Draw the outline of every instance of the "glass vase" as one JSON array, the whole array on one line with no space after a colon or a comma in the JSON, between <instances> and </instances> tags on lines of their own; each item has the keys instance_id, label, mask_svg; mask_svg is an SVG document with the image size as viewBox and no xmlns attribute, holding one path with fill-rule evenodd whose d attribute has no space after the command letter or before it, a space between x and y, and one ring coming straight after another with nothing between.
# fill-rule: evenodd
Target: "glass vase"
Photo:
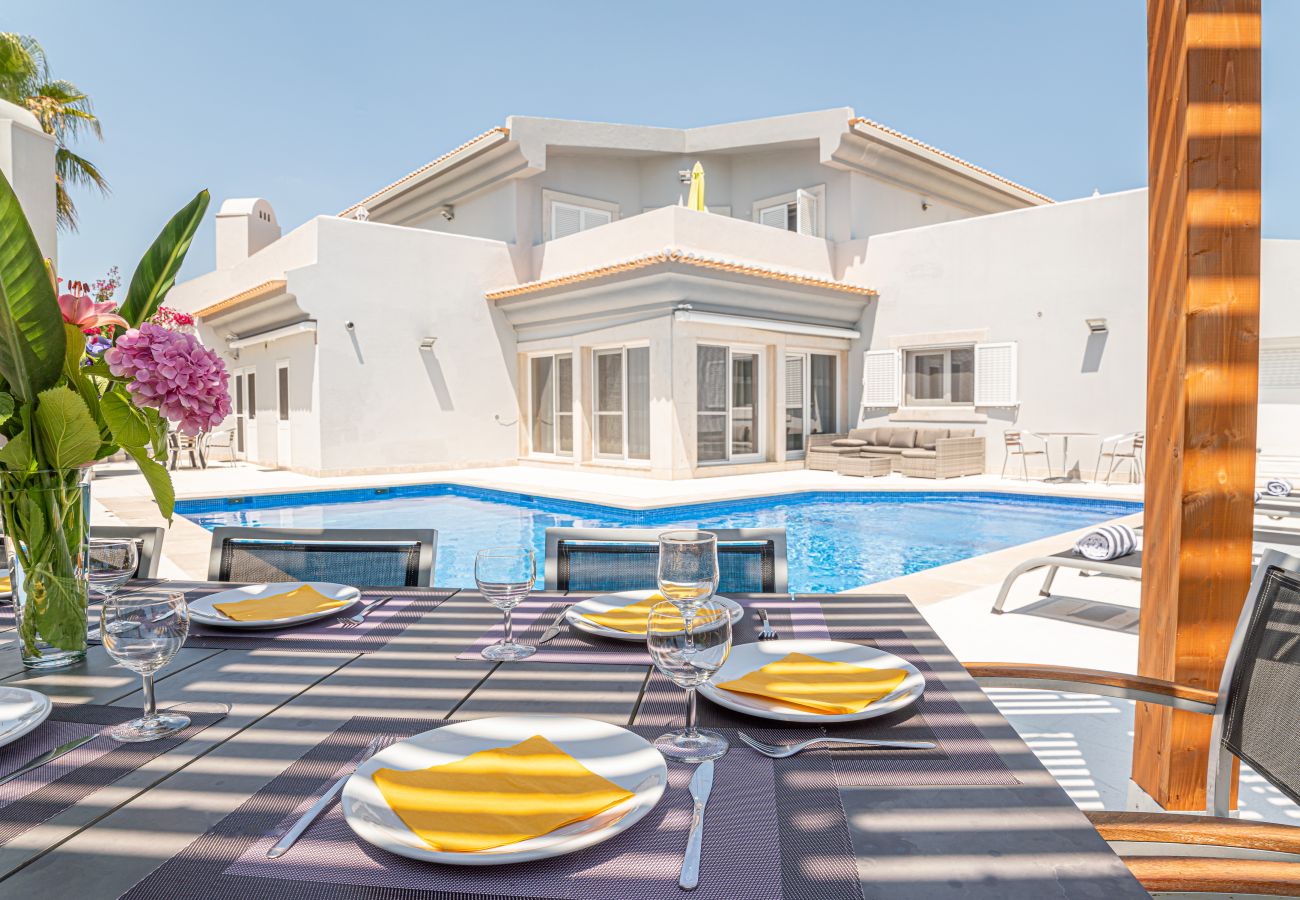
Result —
<instances>
[{"instance_id":1,"label":"glass vase","mask_svg":"<svg viewBox=\"0 0 1300 900\"><path fill-rule=\"evenodd\" d=\"M47 669L71 666L85 659L88 627L89 468L23 473L0 472L0 503L21 655L27 668Z\"/></svg>"}]
</instances>

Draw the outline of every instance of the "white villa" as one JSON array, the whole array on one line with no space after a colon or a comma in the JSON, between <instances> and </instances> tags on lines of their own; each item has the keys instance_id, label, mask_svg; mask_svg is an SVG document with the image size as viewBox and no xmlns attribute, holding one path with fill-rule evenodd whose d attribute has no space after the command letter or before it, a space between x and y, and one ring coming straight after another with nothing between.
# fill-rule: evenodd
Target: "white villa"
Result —
<instances>
[{"instance_id":1,"label":"white villa","mask_svg":"<svg viewBox=\"0 0 1300 900\"><path fill-rule=\"evenodd\" d=\"M266 199L227 200L216 217L216 270L174 287L167 303L197 315L204 341L224 354L234 374L237 450L246 459L316 474L455 468L519 462L680 478L801 467L809 436L871 423L970 428L986 436L989 469L1001 466L1004 428L1119 434L1144 428L1146 328L1146 194L1140 190L1061 203L842 108L690 130L513 117L335 215L320 215L284 235ZM1300 433L1300 242L1264 241L1261 445L1267 454L1295 454ZM699 161L705 170L707 213L684 208L689 169ZM1090 467L1096 445L1071 448Z\"/></svg>"}]
</instances>

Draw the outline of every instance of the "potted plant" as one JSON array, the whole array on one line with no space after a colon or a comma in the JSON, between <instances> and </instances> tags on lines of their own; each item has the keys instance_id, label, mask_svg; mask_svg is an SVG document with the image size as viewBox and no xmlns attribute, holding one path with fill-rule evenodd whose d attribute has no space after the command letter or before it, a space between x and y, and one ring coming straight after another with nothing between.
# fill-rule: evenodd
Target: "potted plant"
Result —
<instances>
[{"instance_id":1,"label":"potted plant","mask_svg":"<svg viewBox=\"0 0 1300 900\"><path fill-rule=\"evenodd\" d=\"M23 660L31 668L67 666L84 658L87 638L87 583L90 465L122 450L137 463L165 519L173 517L174 492L166 465L169 430L174 427L193 435L215 426L230 413L228 377L222 359L192 336L149 323L174 281L210 199L203 190L168 222L137 266L120 310L82 294L58 295L57 278L43 255L8 180L0 172L0 440L0 511L11 569L13 599ZM88 349L86 330L97 333L90 343L95 356Z\"/></svg>"}]
</instances>

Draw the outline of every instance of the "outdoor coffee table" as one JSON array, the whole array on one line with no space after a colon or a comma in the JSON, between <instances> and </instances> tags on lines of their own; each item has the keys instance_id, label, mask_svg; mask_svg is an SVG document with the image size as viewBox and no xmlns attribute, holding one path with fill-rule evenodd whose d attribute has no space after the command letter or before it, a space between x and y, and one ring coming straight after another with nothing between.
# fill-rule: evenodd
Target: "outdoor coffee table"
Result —
<instances>
[{"instance_id":1,"label":"outdoor coffee table","mask_svg":"<svg viewBox=\"0 0 1300 900\"><path fill-rule=\"evenodd\" d=\"M681 704L681 694L643 663L597 653L497 665L465 654L500 617L477 593L463 589L423 615L392 646L363 653L262 647L251 649L182 648L158 679L159 704L223 701L232 705L229 715L104 789L97 790L0 849L0 896L115 898L134 890L137 897L397 898L435 896L430 891L329 882L332 874L299 880L317 864L346 872L364 865L402 866L376 849L336 859L311 856L312 831L302 849L282 857L293 877L277 877L264 858L240 863L262 873L254 877L217 858L230 844L220 827L239 833L231 853L265 839L264 805L284 802L282 788L304 795L318 789L336 770L308 762L344 733L359 747L388 719L397 731L428 727L427 721L518 714L577 715L654 732ZM879 647L907 655L932 681L920 703L943 700L914 727L931 729L949 757L909 750L916 758L816 749L782 762L778 784L787 805L775 818L796 822L805 835L762 864L781 873L775 881L757 885L733 865L724 884L702 882L696 897L824 897L824 893L788 889L789 872L822 879L833 861L841 889L846 871L856 897L1027 900L1044 897L1125 900L1148 896L904 595L768 596L738 600L771 608L779 630L861 627L880 637ZM13 644L0 649L0 678L49 694L55 701L138 707L137 679L92 645L84 665L51 674L24 673ZM771 819L728 816L722 767L705 825L705 864L774 826ZM609 897L606 893L543 886L521 872L509 897ZM734 743L727 765L748 773L756 757ZM843 840L833 848L817 832L823 821L840 821ZM566 595L534 592L549 617ZM714 705L701 701L713 727L733 729ZM805 778L833 759L836 782ZM194 843L207 870L187 868L185 850ZM582 879L609 879L608 865L583 871ZM759 737L770 723L745 720L742 727ZM953 743L946 730L954 719L967 731ZM737 624L738 640L752 640L752 622ZM456 897L492 895L479 887ZM816 803L816 814L788 805ZM332 839L352 839L346 827Z\"/></svg>"},{"instance_id":2,"label":"outdoor coffee table","mask_svg":"<svg viewBox=\"0 0 1300 900\"><path fill-rule=\"evenodd\" d=\"M839 475L866 477L878 477L890 474L891 470L891 461L889 457L883 456L841 456L836 461L836 470Z\"/></svg>"}]
</instances>

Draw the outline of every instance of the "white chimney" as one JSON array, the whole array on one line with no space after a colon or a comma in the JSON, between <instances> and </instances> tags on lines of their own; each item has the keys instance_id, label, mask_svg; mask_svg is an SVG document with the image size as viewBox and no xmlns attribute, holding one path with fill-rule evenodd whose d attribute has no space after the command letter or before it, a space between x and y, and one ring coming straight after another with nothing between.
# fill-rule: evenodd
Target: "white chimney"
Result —
<instances>
[{"instance_id":1,"label":"white chimney","mask_svg":"<svg viewBox=\"0 0 1300 900\"><path fill-rule=\"evenodd\" d=\"M26 109L0 99L0 169L10 183L29 222L42 253L57 264L57 244L55 198L55 140L43 132L35 116Z\"/></svg>"},{"instance_id":2,"label":"white chimney","mask_svg":"<svg viewBox=\"0 0 1300 900\"><path fill-rule=\"evenodd\" d=\"M258 198L226 199L216 217L216 241L215 264L217 269L231 268L281 237L281 231L271 205L264 199Z\"/></svg>"}]
</instances>

